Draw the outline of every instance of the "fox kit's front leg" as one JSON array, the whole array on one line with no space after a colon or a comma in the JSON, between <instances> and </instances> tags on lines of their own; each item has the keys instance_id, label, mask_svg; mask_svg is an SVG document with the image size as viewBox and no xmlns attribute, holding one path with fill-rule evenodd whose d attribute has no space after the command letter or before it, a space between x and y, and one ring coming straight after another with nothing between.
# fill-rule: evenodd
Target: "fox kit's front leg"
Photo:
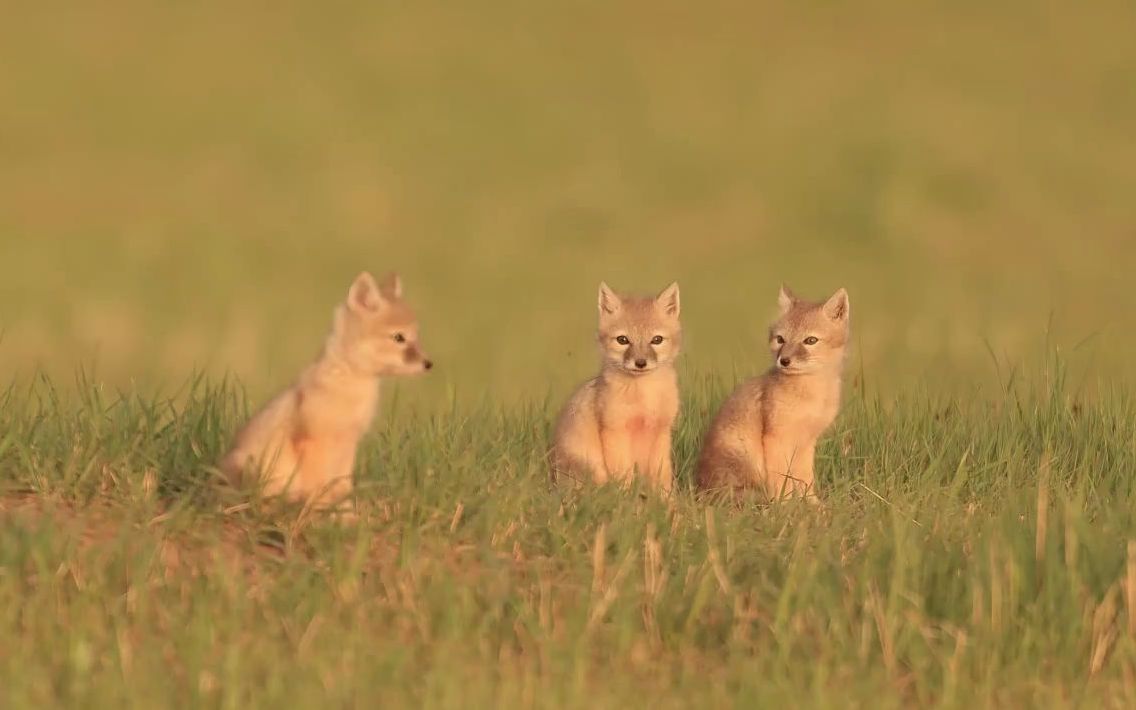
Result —
<instances>
[{"instance_id":1,"label":"fox kit's front leg","mask_svg":"<svg viewBox=\"0 0 1136 710\"><path fill-rule=\"evenodd\" d=\"M764 485L767 495L774 500L791 496L798 487L794 484L792 469L796 452L793 443L774 435L766 435L763 440L764 462Z\"/></svg>"},{"instance_id":2,"label":"fox kit's front leg","mask_svg":"<svg viewBox=\"0 0 1136 710\"><path fill-rule=\"evenodd\" d=\"M332 486L336 476L336 461L339 456L335 441L327 435L321 436L302 435L293 440L293 446L297 455L298 464L296 473L289 485L289 490L294 497L305 499L316 499L326 503L327 492Z\"/></svg>"},{"instance_id":3,"label":"fox kit's front leg","mask_svg":"<svg viewBox=\"0 0 1136 710\"><path fill-rule=\"evenodd\" d=\"M765 481L768 495L774 499L793 496L815 497L814 472L815 442L801 443L775 436L767 435L764 439Z\"/></svg>"},{"instance_id":4,"label":"fox kit's front leg","mask_svg":"<svg viewBox=\"0 0 1136 710\"><path fill-rule=\"evenodd\" d=\"M794 475L795 493L805 497L811 502L817 502L815 480L815 457L816 441L811 441L797 447L796 458L792 470Z\"/></svg>"},{"instance_id":5,"label":"fox kit's front leg","mask_svg":"<svg viewBox=\"0 0 1136 710\"><path fill-rule=\"evenodd\" d=\"M586 437L589 441L575 450L568 465L562 468L573 468L582 469L591 475L593 482L600 486L607 483L611 478L605 459L601 432L597 431Z\"/></svg>"},{"instance_id":6,"label":"fox kit's front leg","mask_svg":"<svg viewBox=\"0 0 1136 710\"><path fill-rule=\"evenodd\" d=\"M668 496L672 493L674 482L674 474L672 456L672 432L668 421L660 429L653 446L649 465L652 482L663 495Z\"/></svg>"},{"instance_id":7,"label":"fox kit's front leg","mask_svg":"<svg viewBox=\"0 0 1136 710\"><path fill-rule=\"evenodd\" d=\"M635 458L631 440L627 433L625 424L618 421L601 421L600 435L605 468L611 479L624 483L628 482L633 476L635 472Z\"/></svg>"},{"instance_id":8,"label":"fox kit's front leg","mask_svg":"<svg viewBox=\"0 0 1136 710\"><path fill-rule=\"evenodd\" d=\"M299 462L297 473L288 489L293 498L304 501L316 509L331 511L343 521L354 519L354 504L351 496L353 489L352 477L355 457L356 440L348 436L323 433L318 436L307 436L294 442Z\"/></svg>"},{"instance_id":9,"label":"fox kit's front leg","mask_svg":"<svg viewBox=\"0 0 1136 710\"><path fill-rule=\"evenodd\" d=\"M350 514L354 512L353 487L353 478L358 442L357 438L349 441L344 441L332 451L330 459L330 475L325 487L324 500L335 507L336 511L342 514Z\"/></svg>"}]
</instances>

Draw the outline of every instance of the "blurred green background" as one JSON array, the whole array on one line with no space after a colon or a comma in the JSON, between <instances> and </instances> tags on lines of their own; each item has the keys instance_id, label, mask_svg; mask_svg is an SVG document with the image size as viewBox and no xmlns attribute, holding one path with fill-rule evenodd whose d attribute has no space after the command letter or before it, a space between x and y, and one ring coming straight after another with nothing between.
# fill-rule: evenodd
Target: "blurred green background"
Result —
<instances>
[{"instance_id":1,"label":"blurred green background","mask_svg":"<svg viewBox=\"0 0 1136 710\"><path fill-rule=\"evenodd\" d=\"M458 398L557 398L596 366L592 341L596 283L653 291L677 278L682 287L688 372L750 373L765 366L764 334L781 280L816 298L845 285L851 292L857 353L853 366L882 391L917 384L954 389L997 378L992 353L1004 367L1044 356L1048 343L1067 352L1087 379L1130 380L1136 371L1132 275L1136 265L1136 5L1130 2L591 2L116 2L17 3L6 8L0 33L0 367L8 378L42 370L67 377L83 364L110 383L178 384L195 368L237 374L258 397L285 381L320 348L332 308L357 270L399 268L423 322L423 342L442 367L403 393L420 406Z\"/></svg>"}]
</instances>

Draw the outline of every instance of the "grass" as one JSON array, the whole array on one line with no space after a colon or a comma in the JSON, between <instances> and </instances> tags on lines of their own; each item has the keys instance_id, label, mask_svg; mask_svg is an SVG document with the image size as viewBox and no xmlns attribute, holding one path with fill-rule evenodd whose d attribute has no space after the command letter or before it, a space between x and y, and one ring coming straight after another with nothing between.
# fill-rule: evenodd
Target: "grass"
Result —
<instances>
[{"instance_id":1,"label":"grass","mask_svg":"<svg viewBox=\"0 0 1136 710\"><path fill-rule=\"evenodd\" d=\"M409 706L603 707L694 704L899 707L918 706L1129 706L1136 698L1136 522L1131 507L1136 466L1136 400L1119 388L1080 398L1056 367L989 396L939 397L917 392L888 399L855 391L819 454L824 510L798 505L739 509L701 505L684 485L673 506L616 490L549 490L542 458L550 420L544 407L479 407L432 414L400 413L365 441L359 471L362 523L341 529L303 512L240 499L215 482L211 468L244 406L233 384L197 378L173 401L81 382L79 401L61 400L48 380L8 392L1 412L0 479L5 482L0 566L0 681L6 706ZM675 452L685 485L708 409L723 394L722 384L690 377Z\"/></svg>"},{"instance_id":2,"label":"grass","mask_svg":"<svg viewBox=\"0 0 1136 710\"><path fill-rule=\"evenodd\" d=\"M728 2L295 2L255 5L110 0L97 6L50 0L5 9L0 38L0 369L0 588L0 703L6 707L83 706L774 706L1133 706L1136 702L1135 401L1132 195L1136 193L1136 48L1132 2ZM548 491L542 458L552 409L594 366L595 285L655 291L676 278L682 286L684 411L675 452L684 484L710 410L731 382L764 366L764 334L780 281L811 297L849 288L855 345L845 409L820 452L825 509L704 507L683 490L672 507L614 491ZM350 279L360 270L400 269L436 370L413 383L391 384L359 465L363 523L350 529L225 491L210 469L240 418L314 354Z\"/></svg>"}]
</instances>

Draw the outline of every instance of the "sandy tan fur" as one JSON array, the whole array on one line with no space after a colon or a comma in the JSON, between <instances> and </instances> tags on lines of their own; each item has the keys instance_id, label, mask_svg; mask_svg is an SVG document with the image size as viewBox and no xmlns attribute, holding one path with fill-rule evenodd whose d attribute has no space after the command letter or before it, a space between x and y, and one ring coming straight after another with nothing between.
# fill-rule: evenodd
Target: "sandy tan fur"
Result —
<instances>
[{"instance_id":1,"label":"sandy tan fur","mask_svg":"<svg viewBox=\"0 0 1136 710\"><path fill-rule=\"evenodd\" d=\"M674 477L671 449L672 430L680 407L675 361L681 349L680 306L678 284L673 284L653 299L621 296L602 283L599 294L599 325L596 337L604 360L600 374L577 389L561 411L555 427L552 460L553 478L584 476L599 484L614 481L628 484L636 474L643 476L658 491L667 496L672 490Z\"/></svg>"},{"instance_id":2,"label":"sandy tan fur","mask_svg":"<svg viewBox=\"0 0 1136 710\"><path fill-rule=\"evenodd\" d=\"M433 366L419 348L417 318L403 300L400 280L393 274L380 285L365 272L353 282L346 300L334 312L334 326L318 359L302 371L294 383L272 399L240 429L220 466L235 484L259 479L266 495L284 495L290 499L310 502L318 507L337 506L341 511L352 508L353 472L358 443L373 421L378 406L380 377L417 374Z\"/></svg>"},{"instance_id":3,"label":"sandy tan fur","mask_svg":"<svg viewBox=\"0 0 1136 710\"><path fill-rule=\"evenodd\" d=\"M780 316L770 329L769 342L775 364L765 374L742 383L723 403L706 434L695 477L700 490L730 493L751 488L770 499L791 496L815 497L815 451L818 439L834 421L840 406L843 367L849 334L850 311L847 293L842 288L823 304L799 300L785 287L779 297Z\"/></svg>"}]
</instances>

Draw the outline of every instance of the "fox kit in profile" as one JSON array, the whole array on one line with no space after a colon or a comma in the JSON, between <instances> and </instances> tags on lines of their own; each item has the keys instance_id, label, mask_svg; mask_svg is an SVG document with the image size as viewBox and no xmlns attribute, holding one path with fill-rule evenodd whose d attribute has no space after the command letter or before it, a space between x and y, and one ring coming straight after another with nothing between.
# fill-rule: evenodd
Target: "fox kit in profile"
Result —
<instances>
[{"instance_id":1,"label":"fox kit in profile","mask_svg":"<svg viewBox=\"0 0 1136 710\"><path fill-rule=\"evenodd\" d=\"M679 285L673 284L654 298L632 298L618 295L602 282L599 288L599 314L598 343L604 359L599 376L583 384L567 402L555 426L552 456L553 477L579 472L590 476L598 485L612 480L628 483L637 472L662 494L669 494L673 485L671 434L680 403L674 362L681 349Z\"/></svg>"},{"instance_id":2,"label":"fox kit in profile","mask_svg":"<svg viewBox=\"0 0 1136 710\"><path fill-rule=\"evenodd\" d=\"M433 366L418 347L418 328L415 316L403 300L400 277L391 273L380 286L369 273L361 273L351 285L346 301L335 310L333 328L318 359L304 370L294 384L271 400L237 433L232 449L221 462L221 468L235 484L245 475L260 478L267 495L282 495L323 508L335 502L340 510L351 511L352 476L357 446L376 414L380 376L420 374Z\"/></svg>"},{"instance_id":3,"label":"fox kit in profile","mask_svg":"<svg viewBox=\"0 0 1136 710\"><path fill-rule=\"evenodd\" d=\"M742 383L726 400L709 428L698 465L697 482L701 490L729 492L753 487L770 500L786 494L803 495L814 501L814 458L817 439L834 422L840 403L842 374L849 331L850 307L847 292L841 288L823 304L801 301L783 286L779 296L780 316L770 329L769 340L774 366L763 375Z\"/></svg>"}]
</instances>

